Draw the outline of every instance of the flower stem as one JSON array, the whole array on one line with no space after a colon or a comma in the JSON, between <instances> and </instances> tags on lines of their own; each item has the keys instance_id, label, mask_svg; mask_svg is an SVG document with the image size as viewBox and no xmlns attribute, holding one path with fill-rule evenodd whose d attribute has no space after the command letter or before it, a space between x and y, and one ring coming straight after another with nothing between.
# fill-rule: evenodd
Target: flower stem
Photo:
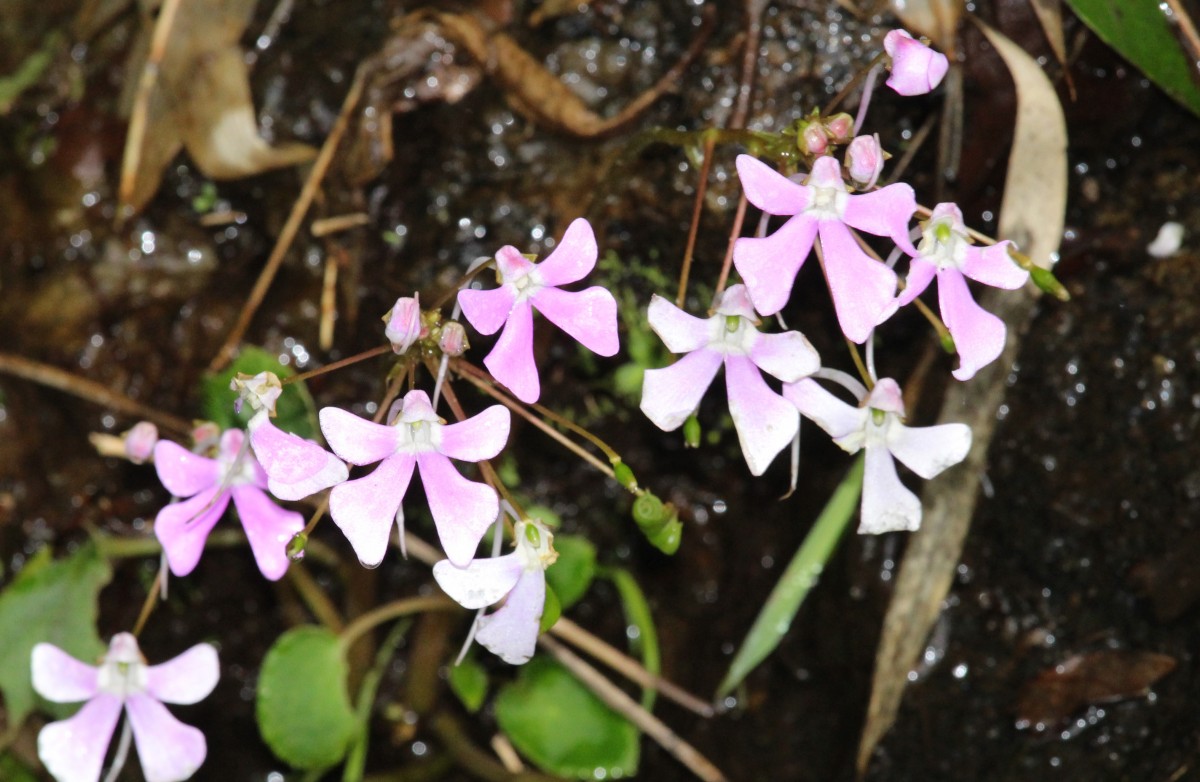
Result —
<instances>
[{"instance_id":1,"label":"flower stem","mask_svg":"<svg viewBox=\"0 0 1200 782\"><path fill-rule=\"evenodd\" d=\"M306 372L281 379L281 384L285 385L306 380L359 362L391 351L391 345L381 345L363 352Z\"/></svg>"},{"instance_id":2,"label":"flower stem","mask_svg":"<svg viewBox=\"0 0 1200 782\"><path fill-rule=\"evenodd\" d=\"M160 568L149 590L132 632L135 637L139 635L157 603L164 574L165 562Z\"/></svg>"},{"instance_id":3,"label":"flower stem","mask_svg":"<svg viewBox=\"0 0 1200 782\"><path fill-rule=\"evenodd\" d=\"M434 596L406 598L390 602L361 615L349 623L341 632L339 642L342 650L348 650L363 635L379 625L396 618L429 611L442 611L459 609L458 604L445 597Z\"/></svg>"},{"instance_id":4,"label":"flower stem","mask_svg":"<svg viewBox=\"0 0 1200 782\"><path fill-rule=\"evenodd\" d=\"M732 266L734 243L740 235L744 221L748 201L744 190L742 191L737 208L733 225L731 229L727 249L714 293L714 300L724 291Z\"/></svg>"},{"instance_id":5,"label":"flower stem","mask_svg":"<svg viewBox=\"0 0 1200 782\"><path fill-rule=\"evenodd\" d=\"M715 146L715 134L705 134L703 163L700 171L692 217L682 264L676 304L681 309L685 307L686 294L694 253L711 164Z\"/></svg>"}]
</instances>

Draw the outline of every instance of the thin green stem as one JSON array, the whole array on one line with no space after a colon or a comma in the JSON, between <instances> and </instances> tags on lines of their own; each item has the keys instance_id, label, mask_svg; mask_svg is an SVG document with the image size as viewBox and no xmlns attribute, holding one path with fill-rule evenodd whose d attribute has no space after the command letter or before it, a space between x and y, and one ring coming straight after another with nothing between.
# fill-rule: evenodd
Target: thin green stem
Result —
<instances>
[{"instance_id":1,"label":"thin green stem","mask_svg":"<svg viewBox=\"0 0 1200 782\"><path fill-rule=\"evenodd\" d=\"M460 610L459 605L448 598L436 596L432 597L418 597L401 599L386 604L361 615L349 623L341 632L340 645L343 650L347 650L363 635L382 623L401 617L429 611L437 611Z\"/></svg>"}]
</instances>

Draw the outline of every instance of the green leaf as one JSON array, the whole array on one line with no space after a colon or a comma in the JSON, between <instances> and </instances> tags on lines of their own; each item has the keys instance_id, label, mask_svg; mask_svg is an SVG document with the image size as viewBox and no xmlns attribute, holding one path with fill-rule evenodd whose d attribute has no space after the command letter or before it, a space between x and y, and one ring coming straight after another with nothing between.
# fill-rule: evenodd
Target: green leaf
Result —
<instances>
[{"instance_id":1,"label":"green leaf","mask_svg":"<svg viewBox=\"0 0 1200 782\"><path fill-rule=\"evenodd\" d=\"M539 634L547 632L551 629L561 616L562 612L562 606L557 594L551 586L547 585L545 593L545 597L543 611L539 624Z\"/></svg>"},{"instance_id":2,"label":"green leaf","mask_svg":"<svg viewBox=\"0 0 1200 782\"><path fill-rule=\"evenodd\" d=\"M537 656L522 668L517 681L501 690L495 702L496 720L517 749L546 772L570 778L587 779L629 777L636 773L639 755L639 736L636 728L605 705L564 668L549 658Z\"/></svg>"},{"instance_id":3,"label":"green leaf","mask_svg":"<svg viewBox=\"0 0 1200 782\"><path fill-rule=\"evenodd\" d=\"M626 622L639 630L637 635L630 638L629 644L632 651L641 655L643 667L652 674L657 675L661 673L661 657L657 634L652 614L644 593L630 571L621 568L615 568L606 574L612 581L621 599ZM652 710L656 694L654 690L644 689L641 704L648 711Z\"/></svg>"},{"instance_id":4,"label":"green leaf","mask_svg":"<svg viewBox=\"0 0 1200 782\"><path fill-rule=\"evenodd\" d=\"M449 677L449 684L452 691L459 699L467 710L473 714L481 708L486 697L489 682L487 673L480 663L473 657L468 657L460 663L450 668Z\"/></svg>"},{"instance_id":5,"label":"green leaf","mask_svg":"<svg viewBox=\"0 0 1200 782\"><path fill-rule=\"evenodd\" d=\"M38 778L33 771L24 765L10 753L6 753L0 756L0 778L8 782L38 782Z\"/></svg>"},{"instance_id":6,"label":"green leaf","mask_svg":"<svg viewBox=\"0 0 1200 782\"><path fill-rule=\"evenodd\" d=\"M1067 0L1068 4L1080 18L1102 40L1140 69L1151 80L1173 98L1195 113L1200 115L1200 90L1193 79L1193 66L1177 38L1167 17L1153 0Z\"/></svg>"},{"instance_id":7,"label":"green leaf","mask_svg":"<svg viewBox=\"0 0 1200 782\"><path fill-rule=\"evenodd\" d=\"M562 610L567 610L586 594L596 573L596 550L593 544L585 538L578 536L559 535L554 537L554 547L558 554L558 559L546 571L547 582L557 595L560 601Z\"/></svg>"},{"instance_id":8,"label":"green leaf","mask_svg":"<svg viewBox=\"0 0 1200 782\"><path fill-rule=\"evenodd\" d=\"M206 375L202 383L203 407L205 416L224 428L245 428L253 413L247 404L239 414L233 410L238 394L230 389L230 383L238 372L252 376L265 371L272 372L282 380L295 374L293 370L281 364L276 356L258 347L244 347L236 360L224 371L215 375ZM318 430L315 404L303 382L285 385L276 406L277 417L272 420L278 428L308 439L316 439Z\"/></svg>"},{"instance_id":9,"label":"green leaf","mask_svg":"<svg viewBox=\"0 0 1200 782\"><path fill-rule=\"evenodd\" d=\"M106 648L96 633L97 598L101 589L111 579L111 568L90 541L64 559L52 561L49 548L43 548L30 560L14 581L0 595L0 676L0 691L4 696L9 735L15 733L36 702L31 680L30 662L32 649L39 642L52 643L78 659L94 663Z\"/></svg>"},{"instance_id":10,"label":"green leaf","mask_svg":"<svg viewBox=\"0 0 1200 782\"><path fill-rule=\"evenodd\" d=\"M280 636L264 658L258 684L256 713L260 731L266 743L278 757L297 768L319 769L331 767L343 758L356 731L355 717L347 692L348 669L338 637L323 627L305 626L292 629Z\"/></svg>"},{"instance_id":11,"label":"green leaf","mask_svg":"<svg viewBox=\"0 0 1200 782\"><path fill-rule=\"evenodd\" d=\"M717 691L717 699L721 699L731 691L764 659L775 649L786 634L800 606L810 590L817 582L828 560L857 509L862 486L864 458L860 455L833 494L765 603L732 662L729 670Z\"/></svg>"}]
</instances>

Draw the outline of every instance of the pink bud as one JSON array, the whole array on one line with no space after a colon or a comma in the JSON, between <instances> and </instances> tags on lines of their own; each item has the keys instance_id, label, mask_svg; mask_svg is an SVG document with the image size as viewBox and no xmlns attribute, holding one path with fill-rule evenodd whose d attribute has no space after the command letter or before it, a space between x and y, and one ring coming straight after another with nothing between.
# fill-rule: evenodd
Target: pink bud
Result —
<instances>
[{"instance_id":1,"label":"pink bud","mask_svg":"<svg viewBox=\"0 0 1200 782\"><path fill-rule=\"evenodd\" d=\"M873 136L859 135L847 147L845 161L851 177L855 182L867 189L874 185L882 171L885 156L879 141L878 133Z\"/></svg>"},{"instance_id":2,"label":"pink bud","mask_svg":"<svg viewBox=\"0 0 1200 782\"><path fill-rule=\"evenodd\" d=\"M854 129L854 119L848 114L843 112L835 115L826 120L824 124L829 137L836 143L844 143L851 139Z\"/></svg>"},{"instance_id":3,"label":"pink bud","mask_svg":"<svg viewBox=\"0 0 1200 782\"><path fill-rule=\"evenodd\" d=\"M125 453L128 459L136 464L142 464L151 458L155 445L158 440L158 431L155 425L147 421L141 421L135 425L123 435Z\"/></svg>"},{"instance_id":4,"label":"pink bud","mask_svg":"<svg viewBox=\"0 0 1200 782\"><path fill-rule=\"evenodd\" d=\"M892 72L886 84L899 94L909 96L925 94L933 90L942 80L948 69L948 61L945 55L938 53L903 30L893 30L884 37L884 48L892 60Z\"/></svg>"},{"instance_id":5,"label":"pink bud","mask_svg":"<svg viewBox=\"0 0 1200 782\"><path fill-rule=\"evenodd\" d=\"M427 335L427 331L422 324L418 294L413 296L399 298L394 306L383 318L386 324L385 335L392 345L394 352L398 354L403 354L418 340Z\"/></svg>"},{"instance_id":6,"label":"pink bud","mask_svg":"<svg viewBox=\"0 0 1200 782\"><path fill-rule=\"evenodd\" d=\"M212 447L215 447L221 435L221 429L219 425L214 422L208 421L200 421L193 426L192 435L194 450L198 453L205 451Z\"/></svg>"},{"instance_id":7,"label":"pink bud","mask_svg":"<svg viewBox=\"0 0 1200 782\"><path fill-rule=\"evenodd\" d=\"M451 321L442 325L439 340L439 348L444 354L454 357L461 356L469 346L464 327L458 321Z\"/></svg>"},{"instance_id":8,"label":"pink bud","mask_svg":"<svg viewBox=\"0 0 1200 782\"><path fill-rule=\"evenodd\" d=\"M802 149L815 156L823 155L826 151L828 144L828 137L825 131L818 122L813 122L805 125L801 133Z\"/></svg>"}]
</instances>

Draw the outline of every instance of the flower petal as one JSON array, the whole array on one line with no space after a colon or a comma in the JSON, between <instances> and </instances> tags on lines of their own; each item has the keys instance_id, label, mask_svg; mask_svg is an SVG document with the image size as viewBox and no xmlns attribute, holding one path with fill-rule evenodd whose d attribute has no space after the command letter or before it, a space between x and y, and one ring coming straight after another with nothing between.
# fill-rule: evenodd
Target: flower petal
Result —
<instances>
[{"instance_id":1,"label":"flower petal","mask_svg":"<svg viewBox=\"0 0 1200 782\"><path fill-rule=\"evenodd\" d=\"M597 259L598 248L592 227L586 219L576 218L568 227L559 243L546 259L535 267L544 285L549 286L557 286L577 282L593 270Z\"/></svg>"},{"instance_id":2,"label":"flower petal","mask_svg":"<svg viewBox=\"0 0 1200 782\"><path fill-rule=\"evenodd\" d=\"M196 728L182 723L170 713L162 703L146 695L134 693L126 701L126 707L143 772L146 782L181 782L192 776L204 761L207 747L203 733Z\"/></svg>"},{"instance_id":3,"label":"flower petal","mask_svg":"<svg viewBox=\"0 0 1200 782\"><path fill-rule=\"evenodd\" d=\"M94 666L81 662L54 645L47 643L38 643L33 648L31 656L32 685L35 691L47 700L58 703L72 703L86 700L96 695L98 683L98 669Z\"/></svg>"},{"instance_id":4,"label":"flower petal","mask_svg":"<svg viewBox=\"0 0 1200 782\"><path fill-rule=\"evenodd\" d=\"M912 259L908 273L905 279L905 288L899 293L898 300L899 306L905 306L917 298L928 286L933 279L937 271L936 265L919 257Z\"/></svg>"},{"instance_id":5,"label":"flower petal","mask_svg":"<svg viewBox=\"0 0 1200 782\"><path fill-rule=\"evenodd\" d=\"M510 245L506 245L498 250L495 256L496 266L502 285L506 285L529 275L535 269L535 264L527 258L516 248Z\"/></svg>"},{"instance_id":6,"label":"flower petal","mask_svg":"<svg viewBox=\"0 0 1200 782\"><path fill-rule=\"evenodd\" d=\"M386 552L391 529L411 479L416 460L411 454L399 454L386 458L370 475L340 484L330 492L330 516L346 536L363 566L371 568L378 566Z\"/></svg>"},{"instance_id":7,"label":"flower petal","mask_svg":"<svg viewBox=\"0 0 1200 782\"><path fill-rule=\"evenodd\" d=\"M457 423L439 427L437 451L451 458L464 461L475 462L496 457L507 443L511 426L511 414L508 409L501 405L493 405L476 415Z\"/></svg>"},{"instance_id":8,"label":"flower petal","mask_svg":"<svg viewBox=\"0 0 1200 782\"><path fill-rule=\"evenodd\" d=\"M968 277L984 284L1005 289L1017 289L1024 285L1029 278L1029 272L1017 265L1007 253L1012 242L1004 241L990 247L984 248L971 247L967 248L962 271Z\"/></svg>"},{"instance_id":9,"label":"flower petal","mask_svg":"<svg viewBox=\"0 0 1200 782\"><path fill-rule=\"evenodd\" d=\"M518 665L527 662L534 654L545 602L545 573L540 570L524 570L504 605L494 613L479 619L479 629L475 637L479 643L508 663Z\"/></svg>"},{"instance_id":10,"label":"flower petal","mask_svg":"<svg viewBox=\"0 0 1200 782\"><path fill-rule=\"evenodd\" d=\"M710 349L700 349L689 353L672 365L665 368L646 370L644 374L642 397L640 407L644 414L663 431L671 431L679 427L696 409L722 363L722 355Z\"/></svg>"},{"instance_id":11,"label":"flower petal","mask_svg":"<svg viewBox=\"0 0 1200 782\"><path fill-rule=\"evenodd\" d=\"M810 204L812 197L811 191L808 187L797 184L750 155L742 154L735 161L741 183L748 201L763 211L775 215L795 215L802 211Z\"/></svg>"},{"instance_id":12,"label":"flower petal","mask_svg":"<svg viewBox=\"0 0 1200 782\"><path fill-rule=\"evenodd\" d=\"M695 351L708 345L711 339L711 319L701 319L688 314L663 297L654 294L648 309L648 323L672 353L685 353Z\"/></svg>"},{"instance_id":13,"label":"flower petal","mask_svg":"<svg viewBox=\"0 0 1200 782\"><path fill-rule=\"evenodd\" d=\"M530 297L534 307L553 323L576 340L595 353L602 356L613 356L618 352L617 307L615 299L609 291L598 286L577 292L565 291L552 287L546 287L539 290Z\"/></svg>"},{"instance_id":14,"label":"flower petal","mask_svg":"<svg viewBox=\"0 0 1200 782\"><path fill-rule=\"evenodd\" d=\"M794 330L782 333L760 334L749 353L751 361L761 370L785 382L793 382L809 375L818 370L821 365L818 353L804 335Z\"/></svg>"},{"instance_id":15,"label":"flower petal","mask_svg":"<svg viewBox=\"0 0 1200 782\"><path fill-rule=\"evenodd\" d=\"M874 328L893 314L899 306L895 297L897 278L894 272L884 264L870 258L859 246L846 226L836 221L825 220L820 223L821 246L824 253L825 271L839 324L846 337L856 343L863 344Z\"/></svg>"},{"instance_id":16,"label":"flower petal","mask_svg":"<svg viewBox=\"0 0 1200 782\"><path fill-rule=\"evenodd\" d=\"M909 222L916 209L915 193L908 184L896 183L870 193L856 195L848 197L842 220L848 225L876 236L889 237L903 250L911 256L916 256L917 252L909 237Z\"/></svg>"},{"instance_id":17,"label":"flower petal","mask_svg":"<svg viewBox=\"0 0 1200 782\"><path fill-rule=\"evenodd\" d=\"M953 269L946 269L938 272L939 301L942 318L953 339L960 358L960 366L951 374L961 381L969 380L981 368L995 360L1003 350L1006 338L1006 328L1004 322L978 305L973 298L962 273Z\"/></svg>"},{"instance_id":18,"label":"flower petal","mask_svg":"<svg viewBox=\"0 0 1200 782\"><path fill-rule=\"evenodd\" d=\"M394 453L400 441L400 432L394 427L375 423L335 407L325 407L319 413L321 428L326 440L337 455L355 465L366 465L382 460Z\"/></svg>"},{"instance_id":19,"label":"flower petal","mask_svg":"<svg viewBox=\"0 0 1200 782\"><path fill-rule=\"evenodd\" d=\"M480 540L496 518L499 511L499 501L495 491L489 485L471 481L462 476L445 456L434 451L417 454L417 461L428 503L442 547L451 563L459 567L466 567L473 559Z\"/></svg>"},{"instance_id":20,"label":"flower petal","mask_svg":"<svg viewBox=\"0 0 1200 782\"><path fill-rule=\"evenodd\" d=\"M456 567L446 559L434 564L433 573L439 585L446 594L465 608L470 609L482 608L496 603L511 591L525 570L519 554L514 553L498 557L473 559L466 568Z\"/></svg>"},{"instance_id":21,"label":"flower petal","mask_svg":"<svg viewBox=\"0 0 1200 782\"><path fill-rule=\"evenodd\" d=\"M729 355L724 358L729 407L738 435L743 454L753 475L762 475L777 454L792 441L798 431L799 415L795 407L768 387L757 367L745 356Z\"/></svg>"},{"instance_id":22,"label":"flower petal","mask_svg":"<svg viewBox=\"0 0 1200 782\"><path fill-rule=\"evenodd\" d=\"M289 541L306 526L302 514L279 507L259 488L247 484L232 488L232 496L257 565L264 577L273 581L282 577L288 568L289 560L286 550Z\"/></svg>"},{"instance_id":23,"label":"flower petal","mask_svg":"<svg viewBox=\"0 0 1200 782\"><path fill-rule=\"evenodd\" d=\"M199 643L168 661L147 668L147 692L154 698L163 702L179 704L194 704L208 696L215 687L219 679L220 669L217 651L210 643Z\"/></svg>"},{"instance_id":24,"label":"flower petal","mask_svg":"<svg viewBox=\"0 0 1200 782\"><path fill-rule=\"evenodd\" d=\"M221 479L222 471L220 464L215 460L195 454L172 441L159 440L154 449L155 467L160 480L173 495L181 497L189 497L216 483Z\"/></svg>"},{"instance_id":25,"label":"flower petal","mask_svg":"<svg viewBox=\"0 0 1200 782\"><path fill-rule=\"evenodd\" d=\"M122 701L114 695L102 693L90 700L71 718L51 723L42 728L38 736L38 755L48 772L60 782L96 782L99 778L105 756L121 711Z\"/></svg>"},{"instance_id":26,"label":"flower petal","mask_svg":"<svg viewBox=\"0 0 1200 782\"><path fill-rule=\"evenodd\" d=\"M797 273L810 253L817 230L818 220L806 214L800 214L791 218L771 235L764 238L740 238L735 241L733 256L735 267L745 282L758 313L769 316L778 312L787 304Z\"/></svg>"},{"instance_id":27,"label":"flower petal","mask_svg":"<svg viewBox=\"0 0 1200 782\"><path fill-rule=\"evenodd\" d=\"M783 388L783 396L794 405L803 415L816 423L836 441L840 441L839 446L853 453L861 448L861 436L866 424L868 411L851 405L839 399L812 379L803 379L795 383L785 384ZM846 440L858 434L859 442L853 443Z\"/></svg>"},{"instance_id":28,"label":"flower petal","mask_svg":"<svg viewBox=\"0 0 1200 782\"><path fill-rule=\"evenodd\" d=\"M886 532L918 529L921 519L922 510L920 500L901 483L896 471L892 455L882 443L867 445L859 532L863 534L878 534Z\"/></svg>"},{"instance_id":29,"label":"flower petal","mask_svg":"<svg viewBox=\"0 0 1200 782\"><path fill-rule=\"evenodd\" d=\"M251 442L255 454L267 477L267 485L272 494L282 500L298 500L347 480L348 470L343 461L311 441L281 430L267 419L256 416L251 423Z\"/></svg>"},{"instance_id":30,"label":"flower petal","mask_svg":"<svg viewBox=\"0 0 1200 782\"><path fill-rule=\"evenodd\" d=\"M970 427L959 422L926 427L907 427L895 421L887 432L887 447L897 459L922 478L931 479L946 469L962 461L966 456L971 446L972 434Z\"/></svg>"},{"instance_id":31,"label":"flower petal","mask_svg":"<svg viewBox=\"0 0 1200 782\"><path fill-rule=\"evenodd\" d=\"M228 506L230 494L227 488L223 490L218 484L190 498L164 507L157 515L154 527L155 535L163 546L171 572L177 576L186 576L194 570L202 554L207 537Z\"/></svg>"},{"instance_id":32,"label":"flower petal","mask_svg":"<svg viewBox=\"0 0 1200 782\"><path fill-rule=\"evenodd\" d=\"M458 302L462 308L464 317L480 334L489 335L495 333L506 321L516 301L516 291L512 284L489 290L464 289L458 292Z\"/></svg>"},{"instance_id":33,"label":"flower petal","mask_svg":"<svg viewBox=\"0 0 1200 782\"><path fill-rule=\"evenodd\" d=\"M527 403L536 402L540 395L540 383L533 353L533 326L531 305L526 301L514 306L500 336L492 350L484 360L484 364L495 378L504 385L520 400Z\"/></svg>"}]
</instances>

